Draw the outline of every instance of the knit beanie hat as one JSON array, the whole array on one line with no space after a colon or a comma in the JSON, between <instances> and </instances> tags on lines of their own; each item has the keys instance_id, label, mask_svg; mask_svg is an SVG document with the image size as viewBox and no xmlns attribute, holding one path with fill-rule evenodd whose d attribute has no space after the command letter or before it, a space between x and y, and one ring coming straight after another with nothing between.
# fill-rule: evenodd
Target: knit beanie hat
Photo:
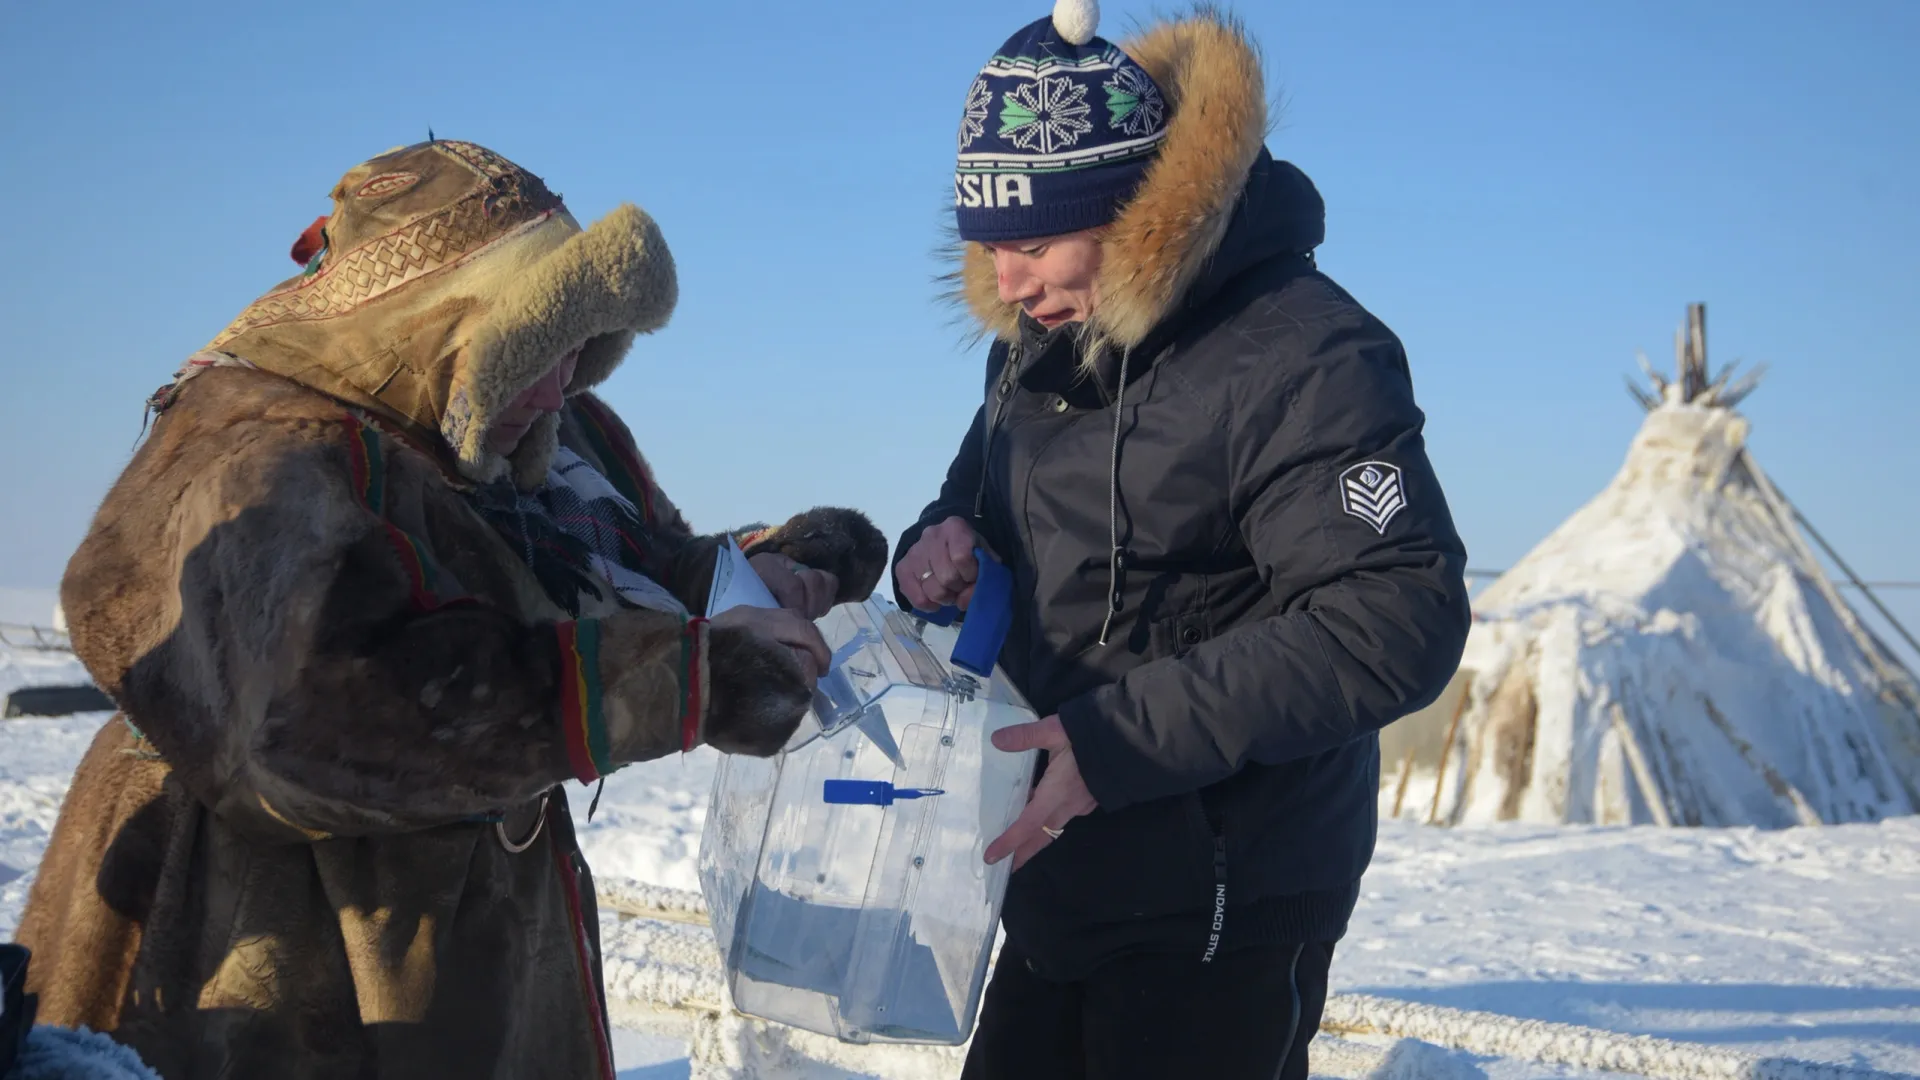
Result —
<instances>
[{"instance_id":1,"label":"knit beanie hat","mask_svg":"<svg viewBox=\"0 0 1920 1080\"><path fill-rule=\"evenodd\" d=\"M954 192L958 233L966 241L1010 241L1075 232L1110 223L1137 187L1166 133L1166 106L1160 89L1145 71L1116 46L1095 35L1099 12L1096 0L1058 0L1052 15L1029 24L1012 36L982 70L970 88L959 133Z\"/></svg>"}]
</instances>

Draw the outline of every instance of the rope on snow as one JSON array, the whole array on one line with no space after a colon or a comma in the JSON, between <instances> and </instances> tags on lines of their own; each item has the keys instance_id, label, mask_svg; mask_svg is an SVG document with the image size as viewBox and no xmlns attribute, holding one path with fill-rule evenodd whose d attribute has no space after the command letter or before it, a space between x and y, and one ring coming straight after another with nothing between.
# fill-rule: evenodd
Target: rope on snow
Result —
<instances>
[{"instance_id":1,"label":"rope on snow","mask_svg":"<svg viewBox=\"0 0 1920 1080\"><path fill-rule=\"evenodd\" d=\"M1515 1058L1584 1069L1618 1072L1665 1080L1898 1080L1893 1074L1779 1058L1766 1058L1704 1046L1644 1036L1623 1035L1575 1025L1525 1019L1357 994L1334 994L1327 999L1321 1030L1341 1034L1372 1034L1411 1038L1481 1055Z\"/></svg>"},{"instance_id":2,"label":"rope on snow","mask_svg":"<svg viewBox=\"0 0 1920 1080\"><path fill-rule=\"evenodd\" d=\"M595 892L601 906L622 916L656 919L673 922L705 924L709 922L707 905L700 893L649 884L625 878L605 878L597 881Z\"/></svg>"}]
</instances>

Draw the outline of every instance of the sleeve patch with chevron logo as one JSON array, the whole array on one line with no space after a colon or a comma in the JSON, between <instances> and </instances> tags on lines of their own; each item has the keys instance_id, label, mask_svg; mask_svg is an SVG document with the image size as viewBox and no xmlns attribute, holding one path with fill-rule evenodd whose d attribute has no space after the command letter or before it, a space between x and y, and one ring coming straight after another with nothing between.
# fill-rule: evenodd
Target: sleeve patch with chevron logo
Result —
<instances>
[{"instance_id":1,"label":"sleeve patch with chevron logo","mask_svg":"<svg viewBox=\"0 0 1920 1080\"><path fill-rule=\"evenodd\" d=\"M1344 512L1370 525L1383 536L1387 525L1407 505L1401 471L1397 466L1379 461L1367 461L1352 466L1341 474L1339 488Z\"/></svg>"}]
</instances>

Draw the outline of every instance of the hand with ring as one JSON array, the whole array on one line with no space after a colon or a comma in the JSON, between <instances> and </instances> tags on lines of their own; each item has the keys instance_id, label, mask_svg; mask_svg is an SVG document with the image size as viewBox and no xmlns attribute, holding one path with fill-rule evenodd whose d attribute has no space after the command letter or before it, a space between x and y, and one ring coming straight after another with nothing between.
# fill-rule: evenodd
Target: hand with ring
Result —
<instances>
[{"instance_id":1,"label":"hand with ring","mask_svg":"<svg viewBox=\"0 0 1920 1080\"><path fill-rule=\"evenodd\" d=\"M1045 772L1031 794L1027 805L1015 822L985 850L985 862L991 865L1013 854L1015 870L1061 837L1071 820L1097 810L1097 804L1079 771L1069 739L1057 715L1032 723L1009 726L994 733L991 740L996 748L1010 753L1039 748L1050 751Z\"/></svg>"},{"instance_id":2,"label":"hand with ring","mask_svg":"<svg viewBox=\"0 0 1920 1080\"><path fill-rule=\"evenodd\" d=\"M966 519L956 516L926 529L895 566L896 579L902 596L916 609L932 612L951 603L964 611L970 603L979 568L973 553L980 540Z\"/></svg>"}]
</instances>

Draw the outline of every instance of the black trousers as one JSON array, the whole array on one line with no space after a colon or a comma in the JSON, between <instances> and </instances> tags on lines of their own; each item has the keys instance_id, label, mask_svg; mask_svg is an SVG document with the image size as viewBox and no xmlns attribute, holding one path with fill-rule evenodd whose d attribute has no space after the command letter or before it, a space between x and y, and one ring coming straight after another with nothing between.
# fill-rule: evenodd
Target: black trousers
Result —
<instances>
[{"instance_id":1,"label":"black trousers","mask_svg":"<svg viewBox=\"0 0 1920 1080\"><path fill-rule=\"evenodd\" d=\"M1213 1080L1308 1080L1307 1048L1318 1028L1325 1001L1333 943L1253 947L1220 954L1204 965L1193 952L1131 955L1106 963L1080 982L1059 983L1041 979L1011 947L1003 949L988 987L961 1080L1160 1080L1201 1076Z\"/></svg>"}]
</instances>

